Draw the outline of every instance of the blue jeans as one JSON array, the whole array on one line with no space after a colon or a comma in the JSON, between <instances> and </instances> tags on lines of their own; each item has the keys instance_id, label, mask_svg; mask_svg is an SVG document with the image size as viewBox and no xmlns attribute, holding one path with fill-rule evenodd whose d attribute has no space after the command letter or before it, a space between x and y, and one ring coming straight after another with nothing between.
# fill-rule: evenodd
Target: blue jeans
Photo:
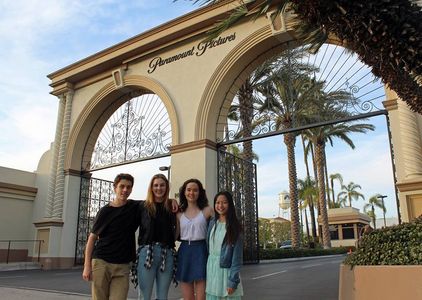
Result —
<instances>
[{"instance_id":1,"label":"blue jeans","mask_svg":"<svg viewBox=\"0 0 422 300\"><path fill-rule=\"evenodd\" d=\"M137 267L139 288L138 293L140 299L150 300L152 295L154 280L156 284L156 295L155 299L163 300L168 298L168 292L173 275L173 269L174 263L172 249L167 249L166 263L164 271L159 270L162 262L161 255L162 246L158 245L153 246L152 256L153 260L151 268L147 269L144 265L146 261L148 247L143 247L139 249L139 254L138 269Z\"/></svg>"}]
</instances>

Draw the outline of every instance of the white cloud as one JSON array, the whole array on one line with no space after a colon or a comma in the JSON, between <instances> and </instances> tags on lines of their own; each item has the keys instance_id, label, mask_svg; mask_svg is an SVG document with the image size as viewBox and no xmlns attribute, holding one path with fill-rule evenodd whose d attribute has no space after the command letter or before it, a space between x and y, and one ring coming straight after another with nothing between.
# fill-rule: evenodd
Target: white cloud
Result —
<instances>
[{"instance_id":1,"label":"white cloud","mask_svg":"<svg viewBox=\"0 0 422 300\"><path fill-rule=\"evenodd\" d=\"M34 1L24 0L0 1L0 61L2 65L0 72L0 140L0 165L12 168L18 168L30 171L35 170L42 153L48 149L54 137L57 113L58 99L49 94L50 90L47 74L146 30L197 7L183 2L134 0L128 1L106 0L76 0L72 1L56 0ZM172 6L172 10L167 9L168 5Z\"/></svg>"}]
</instances>

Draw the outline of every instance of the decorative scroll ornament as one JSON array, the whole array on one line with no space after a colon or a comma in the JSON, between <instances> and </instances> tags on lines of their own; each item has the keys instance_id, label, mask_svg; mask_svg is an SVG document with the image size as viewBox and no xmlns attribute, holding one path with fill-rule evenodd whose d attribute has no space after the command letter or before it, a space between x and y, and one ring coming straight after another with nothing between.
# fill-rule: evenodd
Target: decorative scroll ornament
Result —
<instances>
[{"instance_id":1,"label":"decorative scroll ornament","mask_svg":"<svg viewBox=\"0 0 422 300\"><path fill-rule=\"evenodd\" d=\"M93 153L89 170L93 170L127 162L143 160L148 158L157 157L169 154L169 149L171 145L171 126L168 114L164 105L158 96L152 94L148 94L133 98L120 107L111 117L104 126L97 140Z\"/></svg>"},{"instance_id":2,"label":"decorative scroll ornament","mask_svg":"<svg viewBox=\"0 0 422 300\"><path fill-rule=\"evenodd\" d=\"M299 57L297 56L290 59L283 58L289 63L284 63L283 67L297 73L301 71L298 67L305 68L305 66L313 71L310 80L323 83L323 92L328 93L339 92L343 92L349 95L350 100L341 105L343 110L348 112L349 116L355 116L363 114L372 113L383 110L382 102L385 98L385 94L384 87L380 79L374 76L369 68L360 61L357 56L341 46L328 44L324 44L316 54L310 54L306 51L302 51L304 55ZM262 109L262 103L265 102L267 95L255 87L252 99L253 112L251 116L252 120L252 132L249 134L245 134L240 117L240 108L239 97L237 94L232 101L230 109L228 113L222 113L218 122L216 139L218 143L231 141L237 139L248 137L255 137L280 130L280 118L277 118L277 114L271 108ZM277 57L282 60L285 53L292 52L300 52L306 46L302 46L294 49L288 50ZM297 121L295 127L311 124ZM256 71L249 76L255 80ZM235 86L236 90L240 90L241 86ZM268 79L264 76L261 81ZM277 107L276 100L273 107ZM286 85L291 84L287 82Z\"/></svg>"}]
</instances>

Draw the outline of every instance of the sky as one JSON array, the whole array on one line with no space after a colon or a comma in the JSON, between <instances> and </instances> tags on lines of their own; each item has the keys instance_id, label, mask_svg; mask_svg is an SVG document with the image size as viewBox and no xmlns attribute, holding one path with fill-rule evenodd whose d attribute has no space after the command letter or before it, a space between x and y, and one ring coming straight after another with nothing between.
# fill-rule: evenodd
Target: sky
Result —
<instances>
[{"instance_id":1,"label":"sky","mask_svg":"<svg viewBox=\"0 0 422 300\"><path fill-rule=\"evenodd\" d=\"M70 1L48 0L39 1L19 0L0 0L0 117L0 166L30 171L34 171L42 154L49 149L54 139L58 105L58 99L50 94L49 80L46 76L51 73L88 56L198 8L193 2L180 0L174 3L170 0L128 0L124 1L110 0L74 0ZM327 147L327 155L329 174L341 173L346 184L352 181L362 186L361 192L367 198L377 193L386 194L387 216L397 217L391 161L385 119L381 116L371 119L378 128L368 135L356 135L353 139L356 145L356 150L352 150L340 142L335 142L335 148ZM288 189L286 155L281 135L273 138L262 139L254 142L254 148L260 157L258 165L258 183L259 215L265 217L279 216L278 201L278 193ZM134 173L136 179L134 194L140 198L144 198L147 182L151 175L158 172L158 167L171 164L169 158L164 158L123 167L124 171ZM299 179L304 177L303 159L299 140L296 145ZM119 170L113 168L111 172L97 172L94 176L111 180ZM361 209L365 201L361 200L353 205ZM288 217L287 212L280 212L281 216ZM380 218L381 212L376 212Z\"/></svg>"}]
</instances>

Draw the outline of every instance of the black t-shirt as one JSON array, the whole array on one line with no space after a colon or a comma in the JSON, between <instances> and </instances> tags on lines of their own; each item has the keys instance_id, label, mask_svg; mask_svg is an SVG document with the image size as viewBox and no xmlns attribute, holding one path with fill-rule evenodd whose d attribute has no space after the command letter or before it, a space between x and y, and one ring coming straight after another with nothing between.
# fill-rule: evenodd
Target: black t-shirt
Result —
<instances>
[{"instance_id":1,"label":"black t-shirt","mask_svg":"<svg viewBox=\"0 0 422 300\"><path fill-rule=\"evenodd\" d=\"M113 207L108 204L100 209L97 216L91 232L99 236L99 237L95 245L92 257L102 259L110 263L117 263L115 264L128 263L134 260L136 252L135 237L135 233L140 221L140 214L139 205L140 201L129 200L126 204L120 207Z\"/></svg>"},{"instance_id":2,"label":"black t-shirt","mask_svg":"<svg viewBox=\"0 0 422 300\"><path fill-rule=\"evenodd\" d=\"M174 238L171 219L171 214L166 211L163 204L159 203L160 204L156 204L156 216L151 219L153 231L152 242L159 242L171 248L175 247L174 246Z\"/></svg>"}]
</instances>

